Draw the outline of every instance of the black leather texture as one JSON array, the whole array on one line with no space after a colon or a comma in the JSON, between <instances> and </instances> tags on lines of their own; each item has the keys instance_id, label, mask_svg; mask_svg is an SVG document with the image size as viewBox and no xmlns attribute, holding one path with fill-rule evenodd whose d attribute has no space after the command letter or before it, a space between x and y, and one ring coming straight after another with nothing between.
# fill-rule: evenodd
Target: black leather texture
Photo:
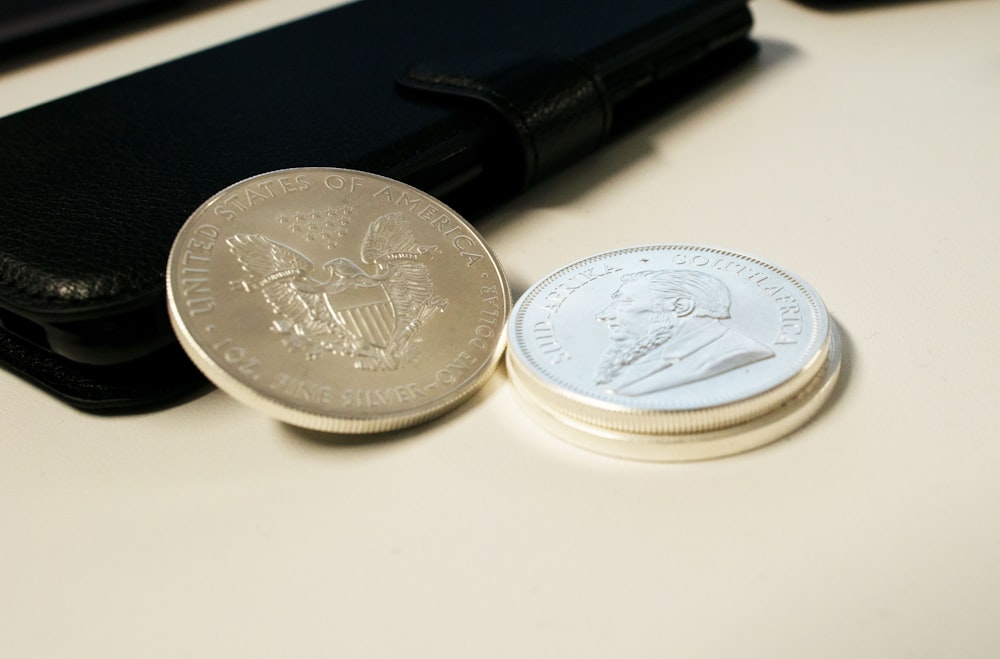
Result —
<instances>
[{"instance_id":1,"label":"black leather texture","mask_svg":"<svg viewBox=\"0 0 1000 659\"><path fill-rule=\"evenodd\" d=\"M0 330L0 353L5 366L50 394L79 409L90 413L115 415L154 411L211 389L211 385L187 358L179 344L175 343L138 359L111 366L94 366L71 361Z\"/></svg>"},{"instance_id":2,"label":"black leather texture","mask_svg":"<svg viewBox=\"0 0 1000 659\"><path fill-rule=\"evenodd\" d=\"M649 92L702 67L708 75L746 58L751 16L742 0L581 0L571 5L554 1L506 2L363 0L134 74L0 119L0 325L39 348L86 365L92 401L101 368L115 368L175 345L165 317L164 276L168 252L179 226L206 198L234 182L270 170L304 166L331 166L361 169L400 179L441 198L469 217L508 198L539 178L594 150L636 113L636 101L661 103ZM72 373L36 363L29 372L0 345L0 362L59 395L73 389ZM127 401L110 387L121 410L148 404L142 393Z\"/></svg>"},{"instance_id":3,"label":"black leather texture","mask_svg":"<svg viewBox=\"0 0 1000 659\"><path fill-rule=\"evenodd\" d=\"M593 151L604 142L610 128L612 109L603 85L593 74L571 61L508 52L504 53L466 54L447 62L414 64L397 78L402 86L433 93L479 100L494 110L517 138L522 159L520 165L522 173L520 184L525 187L533 181Z\"/></svg>"}]
</instances>

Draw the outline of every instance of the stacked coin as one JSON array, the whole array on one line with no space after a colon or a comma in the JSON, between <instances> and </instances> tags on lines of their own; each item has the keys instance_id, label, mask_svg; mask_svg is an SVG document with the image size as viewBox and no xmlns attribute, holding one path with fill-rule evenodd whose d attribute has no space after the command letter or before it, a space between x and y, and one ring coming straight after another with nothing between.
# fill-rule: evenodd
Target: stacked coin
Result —
<instances>
[{"instance_id":1,"label":"stacked coin","mask_svg":"<svg viewBox=\"0 0 1000 659\"><path fill-rule=\"evenodd\" d=\"M199 207L180 230L168 261L167 286L170 316L181 345L212 382L236 398L289 423L318 430L351 433L379 432L419 423L455 407L482 386L494 370L505 348L505 327L511 304L508 285L500 264L480 236L466 221L435 198L399 182L363 172L328 168L300 168L263 174L229 186Z\"/></svg>"},{"instance_id":2,"label":"stacked coin","mask_svg":"<svg viewBox=\"0 0 1000 659\"><path fill-rule=\"evenodd\" d=\"M688 245L649 245L600 254L566 266L539 281L518 301L509 323L508 371L529 412L560 436L586 448L616 456L647 460L688 460L712 458L748 450L787 434L816 412L832 391L840 368L841 351L838 335L821 299L809 285L775 265L750 256L716 248Z\"/></svg>"}]
</instances>

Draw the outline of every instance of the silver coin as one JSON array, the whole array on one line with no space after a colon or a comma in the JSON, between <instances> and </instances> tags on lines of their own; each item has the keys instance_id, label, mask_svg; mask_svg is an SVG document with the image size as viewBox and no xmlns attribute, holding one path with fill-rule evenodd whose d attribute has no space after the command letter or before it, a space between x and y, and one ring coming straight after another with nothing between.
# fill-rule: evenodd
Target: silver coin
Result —
<instances>
[{"instance_id":1,"label":"silver coin","mask_svg":"<svg viewBox=\"0 0 1000 659\"><path fill-rule=\"evenodd\" d=\"M508 284L498 260L472 226L441 202L407 185L369 173L331 168L299 168L262 174L229 186L199 207L180 230L171 252L166 275L170 317L181 345L212 382L236 398L289 423L317 430L350 433L380 432L419 423L450 410L478 390L494 370L505 348L505 327L511 304Z\"/></svg>"},{"instance_id":2,"label":"silver coin","mask_svg":"<svg viewBox=\"0 0 1000 659\"><path fill-rule=\"evenodd\" d=\"M510 377L535 414L557 422L548 427L572 430L568 438L593 450L640 459L684 460L716 457L753 448L781 436L808 418L834 387L842 354L833 324L819 295L801 279L767 261L727 250L691 245L652 245L613 251L576 262L545 277L521 297L510 318L507 361Z\"/></svg>"}]
</instances>

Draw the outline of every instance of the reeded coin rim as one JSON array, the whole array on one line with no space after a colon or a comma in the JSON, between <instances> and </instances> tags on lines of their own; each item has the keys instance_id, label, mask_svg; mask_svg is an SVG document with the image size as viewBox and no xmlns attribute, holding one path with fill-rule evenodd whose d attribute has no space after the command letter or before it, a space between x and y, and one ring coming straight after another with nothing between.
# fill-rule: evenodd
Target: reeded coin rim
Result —
<instances>
[{"instance_id":1,"label":"reeded coin rim","mask_svg":"<svg viewBox=\"0 0 1000 659\"><path fill-rule=\"evenodd\" d=\"M321 166L304 166L262 172L235 182L212 195L194 210L179 229L168 258L165 277L166 281L168 314L171 325L185 353L210 381L233 398L278 420L299 427L324 432L347 434L371 434L392 431L424 423L447 413L472 397L484 386L496 369L506 350L507 336L507 322L513 305L509 282L502 264L481 233L459 213L435 197L401 181L362 170ZM503 302L502 317L498 323L493 348L483 358L479 367L470 372L463 384L455 388L449 395L430 400L421 405L393 412L374 412L349 414L332 410L328 413L319 413L250 385L228 372L201 345L183 319L171 276L176 265L185 228L233 189L262 178L301 173L306 170L327 172L343 175L359 175L412 190L464 223L463 229L476 237L496 272Z\"/></svg>"},{"instance_id":2,"label":"reeded coin rim","mask_svg":"<svg viewBox=\"0 0 1000 659\"><path fill-rule=\"evenodd\" d=\"M506 364L518 389L534 403L557 417L615 432L647 434L674 434L708 432L747 422L779 407L799 393L825 367L832 342L832 321L821 297L810 285L791 271L756 256L712 246L667 243L633 246L607 251L578 260L552 271L529 288L514 305L509 322ZM522 321L536 296L544 294L550 285L590 265L625 255L657 251L695 252L737 258L774 273L804 297L815 320L805 347L791 374L762 390L749 389L742 397L706 397L697 405L670 405L659 399L622 401L620 396L598 395L584 387L549 375L549 369L532 354L520 329Z\"/></svg>"},{"instance_id":3,"label":"reeded coin rim","mask_svg":"<svg viewBox=\"0 0 1000 659\"><path fill-rule=\"evenodd\" d=\"M504 352L506 335L499 335L498 347L473 377L467 380L465 386L456 390L451 396L440 399L434 404L393 414L344 415L335 416L316 413L264 393L247 385L224 370L202 349L184 327L178 324L171 314L171 324L185 353L210 381L231 397L280 421L302 428L324 432L343 434L378 434L422 424L445 414L475 395L486 383L495 371Z\"/></svg>"},{"instance_id":4,"label":"reeded coin rim","mask_svg":"<svg viewBox=\"0 0 1000 659\"><path fill-rule=\"evenodd\" d=\"M836 389L842 365L842 343L836 322L831 320L829 349L820 369L808 383L778 407L742 423L705 431L685 433L649 433L627 432L594 425L563 415L541 405L518 385L519 374L509 371L521 407L535 422L563 441L595 453L630 460L654 462L688 462L715 459L744 453L770 444L786 436L804 425L820 411Z\"/></svg>"},{"instance_id":5,"label":"reeded coin rim","mask_svg":"<svg viewBox=\"0 0 1000 659\"><path fill-rule=\"evenodd\" d=\"M588 424L616 431L640 433L679 433L709 431L745 422L764 414L792 398L815 377L824 365L829 352L831 340L829 333L821 348L806 365L791 377L778 385L751 397L725 404L686 409L668 410L629 407L606 401L600 404L578 392L558 390L533 375L532 371L521 364L508 348L506 363L507 370L517 376L517 386L540 406L550 409L556 414Z\"/></svg>"}]
</instances>

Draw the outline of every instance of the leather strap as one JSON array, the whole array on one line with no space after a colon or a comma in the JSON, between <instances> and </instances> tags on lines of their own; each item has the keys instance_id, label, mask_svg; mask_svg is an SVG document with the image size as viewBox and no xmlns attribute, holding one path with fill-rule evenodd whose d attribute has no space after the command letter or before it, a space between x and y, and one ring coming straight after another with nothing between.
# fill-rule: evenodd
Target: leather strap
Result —
<instances>
[{"instance_id":1,"label":"leather strap","mask_svg":"<svg viewBox=\"0 0 1000 659\"><path fill-rule=\"evenodd\" d=\"M458 53L447 59L413 64L397 76L397 83L404 87L447 97L460 97L485 103L500 115L517 137L524 169L519 183L524 187L594 150L606 140L611 123L611 108L600 80L571 60L516 54L495 54Z\"/></svg>"}]
</instances>

